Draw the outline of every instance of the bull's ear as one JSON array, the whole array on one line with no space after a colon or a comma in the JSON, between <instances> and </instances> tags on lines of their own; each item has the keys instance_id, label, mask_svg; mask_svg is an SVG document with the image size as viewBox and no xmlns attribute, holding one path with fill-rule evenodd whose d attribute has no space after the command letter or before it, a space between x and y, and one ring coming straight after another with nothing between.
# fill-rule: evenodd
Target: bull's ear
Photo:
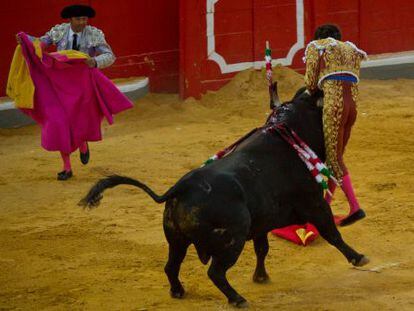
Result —
<instances>
[{"instance_id":1,"label":"bull's ear","mask_svg":"<svg viewBox=\"0 0 414 311\"><path fill-rule=\"evenodd\" d=\"M318 89L313 95L316 100L316 106L322 108L324 103L324 95L323 91L322 91Z\"/></svg>"},{"instance_id":2,"label":"bull's ear","mask_svg":"<svg viewBox=\"0 0 414 311\"><path fill-rule=\"evenodd\" d=\"M270 101L270 105L271 109L276 108L282 105L281 104L278 94L277 89L277 82L273 82L269 89Z\"/></svg>"},{"instance_id":3,"label":"bull's ear","mask_svg":"<svg viewBox=\"0 0 414 311\"><path fill-rule=\"evenodd\" d=\"M316 96L318 98L323 98L324 96L324 92L322 90L318 89L317 90L314 94L314 96Z\"/></svg>"}]
</instances>

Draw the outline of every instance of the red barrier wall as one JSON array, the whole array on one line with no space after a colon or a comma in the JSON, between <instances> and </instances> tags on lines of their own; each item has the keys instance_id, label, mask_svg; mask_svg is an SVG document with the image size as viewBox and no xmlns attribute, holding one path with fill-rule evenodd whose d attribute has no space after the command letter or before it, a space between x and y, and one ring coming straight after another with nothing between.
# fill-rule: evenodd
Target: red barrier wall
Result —
<instances>
[{"instance_id":1,"label":"red barrier wall","mask_svg":"<svg viewBox=\"0 0 414 311\"><path fill-rule=\"evenodd\" d=\"M91 4L97 12L96 18L90 20L90 24L103 30L109 43L113 49L117 59L114 65L104 71L110 78L117 78L135 76L146 76L150 78L150 87L153 92L178 92L179 32L179 14L178 0L124 0L120 1L110 0L39 0L35 1L21 0L14 0L0 10L0 39L2 43L0 53L0 96L4 96L8 72L14 49L16 45L15 34L20 31L24 31L36 36L41 36L53 26L64 21L60 17L60 12L63 7L75 3Z\"/></svg>"},{"instance_id":2,"label":"red barrier wall","mask_svg":"<svg viewBox=\"0 0 414 311\"><path fill-rule=\"evenodd\" d=\"M273 58L300 71L304 66L301 59L306 45L312 39L314 30L318 25L329 22L339 25L343 33L343 40L352 41L370 54L414 50L414 1L406 0L337 0L320 0L316 1L308 0L181 0L180 49L180 93L183 98L191 96L198 98L208 90L216 90L228 81L239 70L253 67L260 68L264 55L265 40L270 40Z\"/></svg>"},{"instance_id":3,"label":"red barrier wall","mask_svg":"<svg viewBox=\"0 0 414 311\"><path fill-rule=\"evenodd\" d=\"M179 92L182 97L194 96L198 98L208 90L217 90L239 70L251 67L260 67L266 39L270 41L274 58L299 70L303 69L303 46L309 42L317 25L328 22L338 24L344 32L344 40L351 40L370 54L414 50L414 0L320 0L151 0L77 0L76 3L85 3L94 6L98 15L90 22L103 30L117 57L116 63L104 72L112 78L139 76L149 76L151 90L155 92ZM8 70L15 44L15 35L19 30L38 36L44 34L51 26L63 22L58 15L65 5L72 4L73 0L40 0L36 1L16 0L1 8L0 15L0 39L2 43L0 53L0 96L4 95ZM304 7L300 15L297 8ZM298 26L298 16L302 16L300 22Z\"/></svg>"},{"instance_id":4,"label":"red barrier wall","mask_svg":"<svg viewBox=\"0 0 414 311\"><path fill-rule=\"evenodd\" d=\"M370 53L374 53L397 52L401 51L414 50L414 1L410 0L394 0L390 1L380 0L360 0L361 41L361 45Z\"/></svg>"}]
</instances>

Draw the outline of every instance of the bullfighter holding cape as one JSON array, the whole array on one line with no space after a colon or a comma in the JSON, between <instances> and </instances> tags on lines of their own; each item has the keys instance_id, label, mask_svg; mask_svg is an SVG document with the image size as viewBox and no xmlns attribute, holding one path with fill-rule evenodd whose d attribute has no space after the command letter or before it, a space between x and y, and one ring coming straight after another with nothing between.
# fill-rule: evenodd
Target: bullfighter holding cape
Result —
<instances>
[{"instance_id":1,"label":"bullfighter holding cape","mask_svg":"<svg viewBox=\"0 0 414 311\"><path fill-rule=\"evenodd\" d=\"M102 68L112 64L115 58L101 31L94 27L86 25L88 17L92 17L96 14L90 6L77 5L64 8L61 14L63 18L69 18L71 22L55 26L44 36L39 39L31 37L24 33L19 33L16 38L20 44L16 49L11 66L7 87L7 94L15 100L16 106L36 121L41 127L41 146L48 151L60 151L63 162L63 171L58 174L58 180L66 180L72 176L70 154L79 149L82 164L87 164L89 160L89 152L88 141L98 141L102 139L101 126L102 118L106 118L109 124L113 124L113 115L127 109L131 108L132 104L98 68ZM51 44L56 44L58 51L53 53L48 53L45 49Z\"/></svg>"}]
</instances>

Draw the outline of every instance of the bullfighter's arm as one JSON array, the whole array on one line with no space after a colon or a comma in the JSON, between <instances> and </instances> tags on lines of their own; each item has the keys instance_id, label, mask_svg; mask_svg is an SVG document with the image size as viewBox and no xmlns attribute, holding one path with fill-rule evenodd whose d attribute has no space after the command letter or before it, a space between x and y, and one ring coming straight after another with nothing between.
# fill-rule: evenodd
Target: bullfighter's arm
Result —
<instances>
[{"instance_id":1,"label":"bullfighter's arm","mask_svg":"<svg viewBox=\"0 0 414 311\"><path fill-rule=\"evenodd\" d=\"M56 44L61 40L62 40L67 33L67 32L69 25L65 23L57 25L53 27L41 37L40 36L40 41L42 42L44 47L46 48L51 45Z\"/></svg>"},{"instance_id":2,"label":"bullfighter's arm","mask_svg":"<svg viewBox=\"0 0 414 311\"><path fill-rule=\"evenodd\" d=\"M102 69L103 68L111 66L115 61L115 56L110 46L106 43L105 39L102 40L104 41L97 46L96 45L96 50L98 55L95 58L97 65L97 67Z\"/></svg>"},{"instance_id":3,"label":"bullfighter's arm","mask_svg":"<svg viewBox=\"0 0 414 311\"><path fill-rule=\"evenodd\" d=\"M40 37L40 41L43 43L45 48L46 48L51 45L53 44L53 42L52 38L47 35L47 32L44 36Z\"/></svg>"},{"instance_id":4,"label":"bullfighter's arm","mask_svg":"<svg viewBox=\"0 0 414 311\"><path fill-rule=\"evenodd\" d=\"M42 43L42 48L46 48L53 44L53 41L51 37L47 35L49 34L47 32L45 35L39 38L39 39ZM27 35L30 41L34 42L37 38L37 37L29 35ZM19 41L18 41L19 43L21 42Z\"/></svg>"},{"instance_id":5,"label":"bullfighter's arm","mask_svg":"<svg viewBox=\"0 0 414 311\"><path fill-rule=\"evenodd\" d=\"M318 86L319 70L319 51L316 46L310 43L307 48L305 54L306 69L305 78L305 85L308 90L312 93L313 93L317 90Z\"/></svg>"},{"instance_id":6,"label":"bullfighter's arm","mask_svg":"<svg viewBox=\"0 0 414 311\"><path fill-rule=\"evenodd\" d=\"M114 63L116 58L111 48L105 39L104 33L100 30L92 26L90 29L91 38L93 45L95 49L96 55L94 58L96 62L96 66L101 69L108 67Z\"/></svg>"}]
</instances>

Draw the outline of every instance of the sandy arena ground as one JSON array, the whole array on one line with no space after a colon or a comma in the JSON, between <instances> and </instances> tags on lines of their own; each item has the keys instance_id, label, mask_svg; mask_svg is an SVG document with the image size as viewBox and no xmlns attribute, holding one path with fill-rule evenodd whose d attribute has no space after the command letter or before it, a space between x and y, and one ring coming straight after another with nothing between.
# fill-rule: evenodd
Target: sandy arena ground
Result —
<instances>
[{"instance_id":1,"label":"sandy arena ground","mask_svg":"<svg viewBox=\"0 0 414 311\"><path fill-rule=\"evenodd\" d=\"M0 130L0 310L232 310L225 298L207 277L207 266L202 266L192 245L181 269L181 279L187 292L185 299L175 300L169 297L169 284L163 271L168 249L162 230L162 206L155 203L139 189L123 186L107 191L99 208L91 211L83 211L76 204L95 181L107 174L118 173L137 178L151 186L157 193L163 193L181 176L189 170L197 167L217 151L230 144L252 128L263 124L268 110L267 87L261 72L243 72L219 92L207 94L202 101L189 100L182 102L174 95L150 95L138 101L134 109L117 116L115 126L105 126L105 140L91 144L91 162L83 168L76 153L72 158L75 177L65 183L54 179L61 166L58 154L44 151L40 146L40 129L36 125L15 130ZM367 213L367 219L341 230L344 240L357 250L370 257L371 263L362 269L354 269L339 252L320 238L307 247L301 247L271 235L267 266L271 279L269 284L259 285L250 281L256 263L252 243L248 242L238 262L228 273L229 281L250 303L252 310L414 310L414 84L414 80L362 81L360 89L359 114L347 152L346 158L360 202ZM303 77L287 69L277 68L275 72L282 100L288 100L302 83ZM345 213L347 209L343 194L339 190L332 207L336 213Z\"/></svg>"}]
</instances>

